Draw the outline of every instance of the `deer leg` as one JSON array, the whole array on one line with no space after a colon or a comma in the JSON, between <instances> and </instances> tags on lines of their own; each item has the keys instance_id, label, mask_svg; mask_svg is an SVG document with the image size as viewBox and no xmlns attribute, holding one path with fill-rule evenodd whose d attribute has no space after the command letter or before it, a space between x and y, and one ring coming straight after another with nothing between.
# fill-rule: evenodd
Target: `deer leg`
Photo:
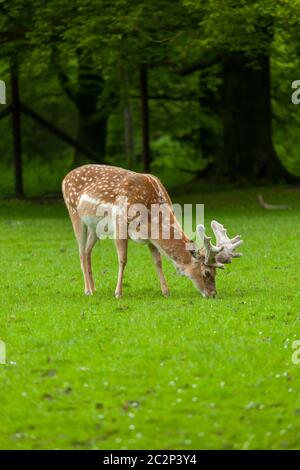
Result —
<instances>
[{"instance_id":1,"label":"deer leg","mask_svg":"<svg viewBox=\"0 0 300 470\"><path fill-rule=\"evenodd\" d=\"M89 283L91 294L95 291L94 279L93 278L92 268L91 257L92 251L98 239L96 232L92 229L89 228L88 231L87 239L85 248L85 252L87 260L87 267L89 279Z\"/></svg>"},{"instance_id":2,"label":"deer leg","mask_svg":"<svg viewBox=\"0 0 300 470\"><path fill-rule=\"evenodd\" d=\"M162 292L164 296L169 296L170 292L165 279L162 268L162 263L161 256L159 251L153 244L149 244L150 253L151 253L156 269L159 279Z\"/></svg>"},{"instance_id":3,"label":"deer leg","mask_svg":"<svg viewBox=\"0 0 300 470\"><path fill-rule=\"evenodd\" d=\"M115 293L116 298L120 298L122 295L122 287L124 270L127 262L127 257L128 239L115 239L119 263L118 278Z\"/></svg>"},{"instance_id":4,"label":"deer leg","mask_svg":"<svg viewBox=\"0 0 300 470\"><path fill-rule=\"evenodd\" d=\"M73 214L70 214L73 227L76 238L78 243L81 266L84 278L85 290L85 295L91 295L92 291L90 286L88 269L87 258L85 250L86 249L87 233L87 227L82 221L77 213Z\"/></svg>"}]
</instances>

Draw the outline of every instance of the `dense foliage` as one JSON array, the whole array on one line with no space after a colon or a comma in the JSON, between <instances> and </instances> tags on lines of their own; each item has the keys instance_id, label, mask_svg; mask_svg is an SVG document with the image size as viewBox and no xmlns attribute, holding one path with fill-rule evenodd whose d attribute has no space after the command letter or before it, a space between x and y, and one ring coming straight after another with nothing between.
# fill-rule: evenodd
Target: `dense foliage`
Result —
<instances>
[{"instance_id":1,"label":"dense foliage","mask_svg":"<svg viewBox=\"0 0 300 470\"><path fill-rule=\"evenodd\" d=\"M29 194L58 191L61 178L68 169L88 160L111 163L140 170L149 167L171 186L178 185L196 175L224 179L257 181L288 179L290 174L300 175L300 164L298 136L299 110L291 101L291 83L299 77L299 46L298 21L300 6L299 0L258 0L253 2L229 0L160 0L145 1L125 0L50 0L44 3L37 0L0 1L0 78L10 83L11 64L18 64L21 100L94 153L92 158L69 146L26 116L22 117L22 144L26 189ZM12 140L10 118L0 120L0 148L2 177L0 192L7 195L12 193ZM145 154L145 114L141 113L141 103L149 109L150 156ZM145 165L145 158L151 158L150 166Z\"/></svg>"}]
</instances>

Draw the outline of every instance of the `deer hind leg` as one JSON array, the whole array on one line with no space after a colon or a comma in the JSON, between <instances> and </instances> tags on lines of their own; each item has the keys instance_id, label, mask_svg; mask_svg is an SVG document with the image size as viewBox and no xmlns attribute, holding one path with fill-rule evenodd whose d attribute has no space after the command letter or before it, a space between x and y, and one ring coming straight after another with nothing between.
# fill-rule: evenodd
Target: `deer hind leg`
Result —
<instances>
[{"instance_id":1,"label":"deer hind leg","mask_svg":"<svg viewBox=\"0 0 300 470\"><path fill-rule=\"evenodd\" d=\"M124 270L127 262L127 257L128 239L115 239L116 245L119 263L118 277L117 284L115 292L115 297L118 298L122 297L122 287Z\"/></svg>"},{"instance_id":2,"label":"deer hind leg","mask_svg":"<svg viewBox=\"0 0 300 470\"><path fill-rule=\"evenodd\" d=\"M149 249L153 259L159 279L162 292L164 296L169 296L170 292L166 282L162 268L162 264L161 255L159 251L154 245L150 244L149 245Z\"/></svg>"},{"instance_id":3,"label":"deer hind leg","mask_svg":"<svg viewBox=\"0 0 300 470\"><path fill-rule=\"evenodd\" d=\"M92 268L91 257L92 251L98 239L97 235L95 230L89 228L88 231L87 239L85 248L85 252L87 259L87 267L89 280L89 284L91 292L92 294L95 290L94 280L93 277Z\"/></svg>"},{"instance_id":4,"label":"deer hind leg","mask_svg":"<svg viewBox=\"0 0 300 470\"><path fill-rule=\"evenodd\" d=\"M90 284L86 251L87 235L87 227L82 221L77 213L73 214L70 214L71 219L75 235L78 243L81 266L84 278L85 290L85 295L92 295L92 290Z\"/></svg>"}]
</instances>

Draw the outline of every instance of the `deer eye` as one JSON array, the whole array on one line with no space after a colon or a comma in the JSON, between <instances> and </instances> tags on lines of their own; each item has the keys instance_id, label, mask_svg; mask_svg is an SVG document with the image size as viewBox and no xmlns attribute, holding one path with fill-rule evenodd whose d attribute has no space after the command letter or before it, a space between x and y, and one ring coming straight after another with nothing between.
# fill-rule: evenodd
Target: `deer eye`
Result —
<instances>
[{"instance_id":1,"label":"deer eye","mask_svg":"<svg viewBox=\"0 0 300 470\"><path fill-rule=\"evenodd\" d=\"M206 270L204 273L204 277L208 279L212 277L210 271Z\"/></svg>"}]
</instances>

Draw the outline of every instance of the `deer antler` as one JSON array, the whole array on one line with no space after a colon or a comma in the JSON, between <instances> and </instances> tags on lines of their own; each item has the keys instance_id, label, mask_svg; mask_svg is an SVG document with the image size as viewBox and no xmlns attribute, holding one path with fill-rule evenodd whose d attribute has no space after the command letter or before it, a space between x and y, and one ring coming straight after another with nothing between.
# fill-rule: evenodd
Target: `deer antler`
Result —
<instances>
[{"instance_id":1,"label":"deer antler","mask_svg":"<svg viewBox=\"0 0 300 470\"><path fill-rule=\"evenodd\" d=\"M215 235L217 243L217 247L222 247L223 251L217 257L217 262L222 263L231 263L233 257L234 258L240 257L243 255L240 253L235 253L234 250L240 246L244 242L239 235L238 235L231 239L228 237L227 232L223 225L213 220L211 223L211 227Z\"/></svg>"},{"instance_id":2,"label":"deer antler","mask_svg":"<svg viewBox=\"0 0 300 470\"><path fill-rule=\"evenodd\" d=\"M211 237L208 237L205 233L205 229L204 225L200 224L197 227L197 231L200 238L203 240L205 253L205 264L209 266L212 266L218 268L224 268L224 267L223 263L218 261L216 258L224 249L224 247L222 246L214 246L211 242Z\"/></svg>"}]
</instances>

